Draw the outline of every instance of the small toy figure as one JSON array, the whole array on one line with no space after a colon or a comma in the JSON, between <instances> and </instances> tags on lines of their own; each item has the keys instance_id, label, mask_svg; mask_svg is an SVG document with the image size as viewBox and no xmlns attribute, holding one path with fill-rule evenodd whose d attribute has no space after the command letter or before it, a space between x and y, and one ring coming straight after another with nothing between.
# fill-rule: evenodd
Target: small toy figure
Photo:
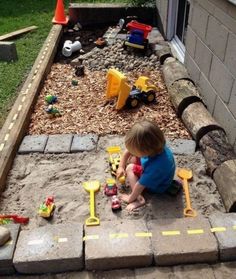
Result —
<instances>
[{"instance_id":1,"label":"small toy figure","mask_svg":"<svg viewBox=\"0 0 236 279\"><path fill-rule=\"evenodd\" d=\"M59 110L55 107L53 105L49 105L45 110L48 114L50 114L54 116L61 116L61 114Z\"/></svg>"},{"instance_id":2,"label":"small toy figure","mask_svg":"<svg viewBox=\"0 0 236 279\"><path fill-rule=\"evenodd\" d=\"M47 197L45 201L41 204L38 212L40 216L44 218L48 218L52 216L55 208L54 197L50 196L48 197Z\"/></svg>"},{"instance_id":3,"label":"small toy figure","mask_svg":"<svg viewBox=\"0 0 236 279\"><path fill-rule=\"evenodd\" d=\"M112 211L117 211L122 209L121 207L121 203L119 199L115 194L113 197L112 195L111 204Z\"/></svg>"},{"instance_id":4,"label":"small toy figure","mask_svg":"<svg viewBox=\"0 0 236 279\"><path fill-rule=\"evenodd\" d=\"M45 101L49 104L53 104L56 103L58 99L57 100L57 96L52 95L48 95L45 97Z\"/></svg>"},{"instance_id":5,"label":"small toy figure","mask_svg":"<svg viewBox=\"0 0 236 279\"><path fill-rule=\"evenodd\" d=\"M6 215L0 215L0 224L9 224L12 220L14 223L27 224L29 222L29 218L27 217L25 217L13 214L8 215L4 214Z\"/></svg>"},{"instance_id":6,"label":"small toy figure","mask_svg":"<svg viewBox=\"0 0 236 279\"><path fill-rule=\"evenodd\" d=\"M109 159L108 159L111 172L112 175L116 177L116 172L119 166L121 154L121 148L118 146L111 146L107 148L107 151L109 155Z\"/></svg>"},{"instance_id":7,"label":"small toy figure","mask_svg":"<svg viewBox=\"0 0 236 279\"><path fill-rule=\"evenodd\" d=\"M104 189L104 193L108 196L113 196L117 194L117 188L115 179L111 178L110 178L106 180L105 188Z\"/></svg>"}]
</instances>

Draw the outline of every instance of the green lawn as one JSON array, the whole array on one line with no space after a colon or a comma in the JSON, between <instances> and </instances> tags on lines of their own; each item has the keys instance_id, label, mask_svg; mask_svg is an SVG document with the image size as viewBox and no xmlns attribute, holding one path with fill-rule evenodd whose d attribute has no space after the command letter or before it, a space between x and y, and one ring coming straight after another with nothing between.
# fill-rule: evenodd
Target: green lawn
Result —
<instances>
[{"instance_id":1,"label":"green lawn","mask_svg":"<svg viewBox=\"0 0 236 279\"><path fill-rule=\"evenodd\" d=\"M22 83L26 78L45 40L52 25L51 21L53 16L56 5L56 0L12 0L8 1L0 0L0 35L2 35L23 28L33 25L37 25L39 27L36 31L26 34L15 40L18 56L18 61L13 63L0 62L0 128L1 128L6 118L8 112L16 97ZM74 2L124 2L127 0L117 0L113 1L105 0L91 1L71 1ZM64 1L65 8L68 7L69 0Z\"/></svg>"}]
</instances>

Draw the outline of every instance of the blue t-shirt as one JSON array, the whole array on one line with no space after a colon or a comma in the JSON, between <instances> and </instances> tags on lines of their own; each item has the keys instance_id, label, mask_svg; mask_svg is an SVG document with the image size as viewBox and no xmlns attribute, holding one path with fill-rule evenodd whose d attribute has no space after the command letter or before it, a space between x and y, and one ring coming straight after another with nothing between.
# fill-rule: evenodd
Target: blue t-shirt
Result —
<instances>
[{"instance_id":1,"label":"blue t-shirt","mask_svg":"<svg viewBox=\"0 0 236 279\"><path fill-rule=\"evenodd\" d=\"M143 172L139 180L139 183L149 190L154 193L164 193L170 186L173 180L175 172L175 163L173 154L170 149L166 146L165 146L163 151L162 153L155 156L142 157L141 159L141 163L143 170Z\"/></svg>"}]
</instances>

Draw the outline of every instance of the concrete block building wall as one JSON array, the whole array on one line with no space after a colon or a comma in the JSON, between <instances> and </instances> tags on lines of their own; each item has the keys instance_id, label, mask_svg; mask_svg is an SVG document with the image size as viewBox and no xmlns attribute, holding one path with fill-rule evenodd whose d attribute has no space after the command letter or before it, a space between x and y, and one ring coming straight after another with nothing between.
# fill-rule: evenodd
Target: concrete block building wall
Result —
<instances>
[{"instance_id":1,"label":"concrete block building wall","mask_svg":"<svg viewBox=\"0 0 236 279\"><path fill-rule=\"evenodd\" d=\"M225 128L230 142L236 151L236 6L226 0L192 0L190 5L192 17L190 18L187 33L185 63L187 68L199 89L209 110L220 124Z\"/></svg>"},{"instance_id":2,"label":"concrete block building wall","mask_svg":"<svg viewBox=\"0 0 236 279\"><path fill-rule=\"evenodd\" d=\"M188 24L186 40L185 64L191 77L199 88L203 98L210 112L214 117L225 129L230 142L233 145L236 152L236 5L227 0L190 0L190 14ZM163 24L167 31L168 11L166 7L166 13L164 16L163 4L164 2L168 4L166 0L157 0L157 6L161 18L165 20Z\"/></svg>"}]
</instances>

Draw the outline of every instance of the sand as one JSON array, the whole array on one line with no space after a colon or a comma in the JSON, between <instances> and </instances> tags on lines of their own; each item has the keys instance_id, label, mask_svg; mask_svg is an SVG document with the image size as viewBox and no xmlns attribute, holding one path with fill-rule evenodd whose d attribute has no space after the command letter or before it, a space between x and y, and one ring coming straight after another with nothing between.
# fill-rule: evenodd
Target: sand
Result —
<instances>
[{"instance_id":1,"label":"sand","mask_svg":"<svg viewBox=\"0 0 236 279\"><path fill-rule=\"evenodd\" d=\"M82 188L82 182L96 179L103 183L110 175L107 159L106 147L113 145L121 145L123 148L123 137L111 135L99 138L97 150L74 154L62 154L58 155L46 154L17 155L15 159L14 164L8 178L6 189L1 195L0 206L1 212L19 214L30 217L30 221L28 225L22 227L22 229L29 229L50 224L73 222L84 222L89 214L89 194ZM113 213L110 204L110 199L106 197L101 189L96 196L97 212L102 222L106 220L127 219L142 219L147 220L159 218L168 218L183 217L184 197L182 192L176 197L172 197L165 195L157 196L145 195L147 204L134 213L130 213L125 210L125 204L123 204L123 210L118 213ZM190 183L190 191L193 207L197 210L199 215L207 216L218 211L225 212L220 196L212 179L208 177L205 171L205 160L200 152L196 152L194 155L182 156L175 156L178 167L192 168L193 172L193 179ZM134 270L125 270L92 273L82 272L63 273L55 275L13 276L5 276L3 278L14 279L18 277L28 279L70 279L82 278L86 279L99 278L111 278L111 273L113 278L133 278ZM40 204L48 195L53 195L55 198L56 207L53 218L49 221L39 217L37 212ZM217 265L217 272L222 273L222 278L232 278L230 275L235 267L224 265L222 269ZM201 270L201 266L193 265L193 270L192 274L196 274L196 271ZM146 268L144 274L152 272L154 268ZM173 269L168 269L171 274ZM138 278L147 278L144 276Z\"/></svg>"},{"instance_id":2,"label":"sand","mask_svg":"<svg viewBox=\"0 0 236 279\"><path fill-rule=\"evenodd\" d=\"M103 184L106 178L110 177L109 167L107 161L106 147L113 145L122 145L123 137L117 136L106 136L99 139L98 147L96 151L73 154L62 154L58 155L42 154L18 155L15 159L14 164L10 172L6 188L1 197L0 208L1 212L21 214L30 218L29 224L22 229L29 229L45 225L49 222L50 224L70 222L84 222L89 213L89 194L82 188L82 182L90 180L98 180ZM184 196L181 192L177 197L173 197L166 195L155 196L148 194L145 195L147 202L145 206L133 213L129 213L125 208L125 204L123 204L123 211L114 214L111 209L110 198L104 195L102 188L96 196L97 213L102 221L110 221L118 219L143 219L148 220L156 218L168 218L183 217ZM190 190L192 201L192 206L198 211L199 215L207 216L212 213L219 211L224 212L224 208L222 204L221 199L214 183L206 174L205 169L205 160L200 152L196 152L193 156L176 156L176 160L178 167L192 168L194 176L193 180L190 184ZM38 216L38 208L40 204L49 194L55 197L56 208L52 220L48 221Z\"/></svg>"}]
</instances>

